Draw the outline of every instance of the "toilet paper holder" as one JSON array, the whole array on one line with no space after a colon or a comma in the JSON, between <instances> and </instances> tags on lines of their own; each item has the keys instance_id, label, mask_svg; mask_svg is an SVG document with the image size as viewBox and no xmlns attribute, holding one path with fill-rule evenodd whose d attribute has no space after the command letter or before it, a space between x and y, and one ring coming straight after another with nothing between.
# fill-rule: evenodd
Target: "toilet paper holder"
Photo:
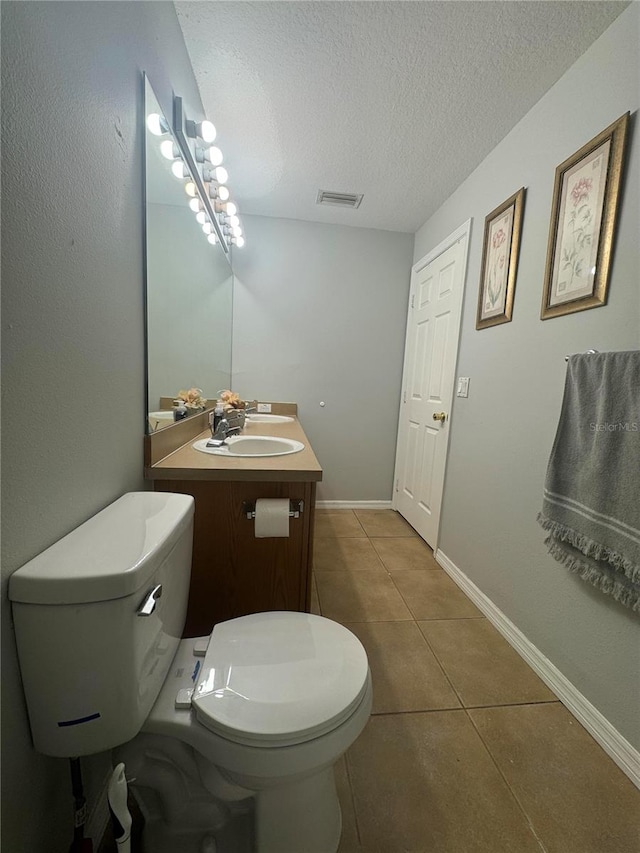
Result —
<instances>
[{"instance_id":1,"label":"toilet paper holder","mask_svg":"<svg viewBox=\"0 0 640 853\"><path fill-rule=\"evenodd\" d=\"M299 518L304 509L304 501L295 499L291 499L289 503L290 504L289 517ZM243 502L243 512L249 520L255 518L255 502Z\"/></svg>"}]
</instances>

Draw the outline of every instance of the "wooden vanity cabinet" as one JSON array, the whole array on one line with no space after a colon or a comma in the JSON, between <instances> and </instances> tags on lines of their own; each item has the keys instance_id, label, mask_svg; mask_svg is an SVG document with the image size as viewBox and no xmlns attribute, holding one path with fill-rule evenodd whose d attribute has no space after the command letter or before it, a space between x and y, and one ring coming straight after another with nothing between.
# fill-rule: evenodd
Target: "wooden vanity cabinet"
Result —
<instances>
[{"instance_id":1,"label":"wooden vanity cabinet","mask_svg":"<svg viewBox=\"0 0 640 853\"><path fill-rule=\"evenodd\" d=\"M194 539L190 593L184 637L208 635L216 623L246 614L271 610L310 611L311 573L316 482L262 482L156 479L153 484L156 491L175 492L192 495L195 499ZM299 518L289 518L289 538L256 538L254 534L254 520L247 518L243 506L247 503L254 504L258 498L285 498L304 502L303 510Z\"/></svg>"}]
</instances>

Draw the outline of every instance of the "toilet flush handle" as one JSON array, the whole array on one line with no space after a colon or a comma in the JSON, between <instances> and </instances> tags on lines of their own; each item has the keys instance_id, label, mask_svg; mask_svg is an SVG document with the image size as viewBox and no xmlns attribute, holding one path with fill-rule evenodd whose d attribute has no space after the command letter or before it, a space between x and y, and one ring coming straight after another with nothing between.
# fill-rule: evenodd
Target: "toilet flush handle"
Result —
<instances>
[{"instance_id":1,"label":"toilet flush handle","mask_svg":"<svg viewBox=\"0 0 640 853\"><path fill-rule=\"evenodd\" d=\"M157 601L162 595L162 584L159 584L148 593L137 611L137 616L150 616L156 607Z\"/></svg>"}]
</instances>

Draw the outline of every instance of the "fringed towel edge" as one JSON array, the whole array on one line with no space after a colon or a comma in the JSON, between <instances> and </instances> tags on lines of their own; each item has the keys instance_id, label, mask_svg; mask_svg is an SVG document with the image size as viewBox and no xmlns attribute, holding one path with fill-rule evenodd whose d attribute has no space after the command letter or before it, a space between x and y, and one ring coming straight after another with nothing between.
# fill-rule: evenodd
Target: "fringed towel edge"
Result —
<instances>
[{"instance_id":1,"label":"fringed towel edge","mask_svg":"<svg viewBox=\"0 0 640 853\"><path fill-rule=\"evenodd\" d=\"M610 595L622 604L635 612L640 612L640 587L636 586L624 575L617 576L605 566L601 567L591 565L577 555L566 550L553 536L549 536L545 541L551 555L568 569L577 574L585 581L589 583L604 593Z\"/></svg>"},{"instance_id":2,"label":"fringed towel edge","mask_svg":"<svg viewBox=\"0 0 640 853\"><path fill-rule=\"evenodd\" d=\"M537 518L538 523L551 534L545 542L566 542L588 557L608 563L616 570L623 573L626 578L633 584L640 584L640 566L630 560L619 553L579 533L569 526L561 524L550 519L539 511Z\"/></svg>"}]
</instances>

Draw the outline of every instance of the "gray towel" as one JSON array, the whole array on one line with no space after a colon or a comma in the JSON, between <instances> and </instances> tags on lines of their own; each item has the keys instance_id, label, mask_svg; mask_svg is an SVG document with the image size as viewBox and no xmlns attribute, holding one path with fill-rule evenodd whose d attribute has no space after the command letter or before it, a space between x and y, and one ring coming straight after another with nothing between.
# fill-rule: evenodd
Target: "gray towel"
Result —
<instances>
[{"instance_id":1,"label":"gray towel","mask_svg":"<svg viewBox=\"0 0 640 853\"><path fill-rule=\"evenodd\" d=\"M635 611L640 611L640 351L573 355L569 358L561 415L546 475L543 508L537 519L549 534L546 543L555 558L584 579Z\"/></svg>"}]
</instances>

